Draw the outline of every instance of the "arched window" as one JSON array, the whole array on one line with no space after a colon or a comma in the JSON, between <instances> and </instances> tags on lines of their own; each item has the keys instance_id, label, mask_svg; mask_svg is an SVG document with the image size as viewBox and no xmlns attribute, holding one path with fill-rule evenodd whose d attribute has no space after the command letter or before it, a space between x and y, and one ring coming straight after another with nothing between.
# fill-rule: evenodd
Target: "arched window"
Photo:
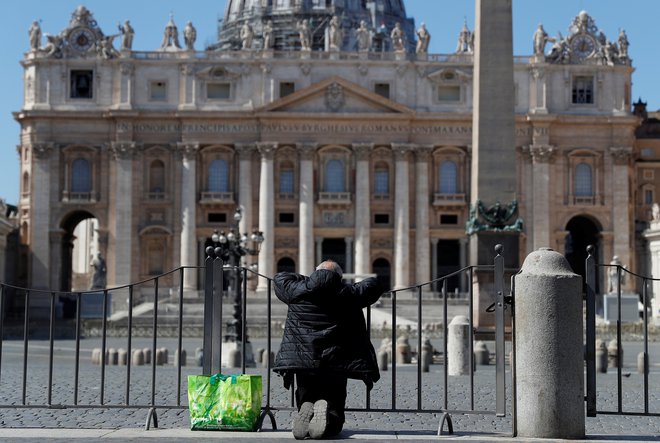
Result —
<instances>
[{"instance_id":1,"label":"arched window","mask_svg":"<svg viewBox=\"0 0 660 443\"><path fill-rule=\"evenodd\" d=\"M222 159L216 159L211 162L209 166L208 183L208 192L229 192L229 181L228 166L226 161Z\"/></svg>"},{"instance_id":2,"label":"arched window","mask_svg":"<svg viewBox=\"0 0 660 443\"><path fill-rule=\"evenodd\" d=\"M325 176L325 184L324 188L325 192L345 192L344 167L343 161L337 159L333 159L328 161L326 165Z\"/></svg>"},{"instance_id":3,"label":"arched window","mask_svg":"<svg viewBox=\"0 0 660 443\"><path fill-rule=\"evenodd\" d=\"M282 257L277 263L277 272L295 272L295 261L289 257Z\"/></svg>"},{"instance_id":4,"label":"arched window","mask_svg":"<svg viewBox=\"0 0 660 443\"><path fill-rule=\"evenodd\" d=\"M292 165L283 165L280 170L279 179L279 190L280 194L294 194L294 171Z\"/></svg>"},{"instance_id":5,"label":"arched window","mask_svg":"<svg viewBox=\"0 0 660 443\"><path fill-rule=\"evenodd\" d=\"M30 192L30 185L29 174L26 170L23 175L23 187L22 191L25 195L26 194Z\"/></svg>"},{"instance_id":6,"label":"arched window","mask_svg":"<svg viewBox=\"0 0 660 443\"><path fill-rule=\"evenodd\" d=\"M458 169L456 163L450 160L446 160L441 163L439 170L439 194L457 194L458 192L457 180L458 176Z\"/></svg>"},{"instance_id":7,"label":"arched window","mask_svg":"<svg viewBox=\"0 0 660 443\"><path fill-rule=\"evenodd\" d=\"M155 160L150 164L149 177L149 192L154 193L163 193L165 190L165 167L164 163L160 160Z\"/></svg>"},{"instance_id":8,"label":"arched window","mask_svg":"<svg viewBox=\"0 0 660 443\"><path fill-rule=\"evenodd\" d=\"M592 168L589 164L585 163L580 163L576 165L575 172L575 196L593 196Z\"/></svg>"},{"instance_id":9,"label":"arched window","mask_svg":"<svg viewBox=\"0 0 660 443\"><path fill-rule=\"evenodd\" d=\"M91 173L89 161L83 158L78 158L73 161L72 166L71 188L71 192L76 193L84 193L91 192Z\"/></svg>"},{"instance_id":10,"label":"arched window","mask_svg":"<svg viewBox=\"0 0 660 443\"><path fill-rule=\"evenodd\" d=\"M389 195L389 170L387 164L380 163L376 165L374 175L374 194L382 196L383 195Z\"/></svg>"}]
</instances>

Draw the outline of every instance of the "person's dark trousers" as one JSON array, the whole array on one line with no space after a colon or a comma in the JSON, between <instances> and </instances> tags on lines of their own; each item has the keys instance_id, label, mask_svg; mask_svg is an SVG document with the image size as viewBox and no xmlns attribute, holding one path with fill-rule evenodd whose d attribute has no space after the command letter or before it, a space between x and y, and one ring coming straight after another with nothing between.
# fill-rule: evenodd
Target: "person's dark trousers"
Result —
<instances>
[{"instance_id":1,"label":"person's dark trousers","mask_svg":"<svg viewBox=\"0 0 660 443\"><path fill-rule=\"evenodd\" d=\"M326 400L328 404L328 423L323 437L330 437L339 434L342 430L345 419L345 405L347 394L347 377L330 373L321 374L301 373L296 373L296 402L299 409L304 402L315 402L321 399Z\"/></svg>"}]
</instances>

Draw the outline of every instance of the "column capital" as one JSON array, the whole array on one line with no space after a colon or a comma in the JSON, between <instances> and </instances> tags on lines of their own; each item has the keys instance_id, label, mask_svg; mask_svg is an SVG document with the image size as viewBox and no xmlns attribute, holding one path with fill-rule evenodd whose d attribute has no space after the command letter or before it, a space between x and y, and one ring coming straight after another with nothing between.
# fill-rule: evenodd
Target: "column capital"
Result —
<instances>
[{"instance_id":1,"label":"column capital","mask_svg":"<svg viewBox=\"0 0 660 443\"><path fill-rule=\"evenodd\" d=\"M430 158L431 153L433 149L433 145L417 145L414 150L415 157L417 162L428 162Z\"/></svg>"},{"instance_id":2,"label":"column capital","mask_svg":"<svg viewBox=\"0 0 660 443\"><path fill-rule=\"evenodd\" d=\"M122 62L121 64L120 62L120 71L122 75L126 76L130 76L134 73L135 69L135 68L134 64L126 62Z\"/></svg>"},{"instance_id":3,"label":"column capital","mask_svg":"<svg viewBox=\"0 0 660 443\"><path fill-rule=\"evenodd\" d=\"M137 142L129 141L122 141L120 142L110 142L109 149L115 160L130 160L134 158L138 155L142 148L142 144Z\"/></svg>"},{"instance_id":4,"label":"column capital","mask_svg":"<svg viewBox=\"0 0 660 443\"><path fill-rule=\"evenodd\" d=\"M620 165L624 165L628 163L633 151L632 147L610 147L609 152L613 159L615 164Z\"/></svg>"},{"instance_id":5,"label":"column capital","mask_svg":"<svg viewBox=\"0 0 660 443\"><path fill-rule=\"evenodd\" d=\"M374 143L353 143L352 146L353 150L355 153L357 160L368 160L370 154L374 147Z\"/></svg>"},{"instance_id":6,"label":"column capital","mask_svg":"<svg viewBox=\"0 0 660 443\"><path fill-rule=\"evenodd\" d=\"M177 153L183 158L187 160L195 160L198 152L199 152L200 146L199 142L178 142L174 147Z\"/></svg>"},{"instance_id":7,"label":"column capital","mask_svg":"<svg viewBox=\"0 0 660 443\"><path fill-rule=\"evenodd\" d=\"M415 145L407 143L391 143L391 147L394 154L395 160L405 160L408 153L413 151Z\"/></svg>"},{"instance_id":8,"label":"column capital","mask_svg":"<svg viewBox=\"0 0 660 443\"><path fill-rule=\"evenodd\" d=\"M274 153L277 148L278 144L277 142L257 142L256 144L259 152L264 159L271 160L274 158Z\"/></svg>"},{"instance_id":9,"label":"column capital","mask_svg":"<svg viewBox=\"0 0 660 443\"><path fill-rule=\"evenodd\" d=\"M238 154L240 160L251 160L253 153L257 151L257 147L255 143L235 143L234 146L235 150Z\"/></svg>"},{"instance_id":10,"label":"column capital","mask_svg":"<svg viewBox=\"0 0 660 443\"><path fill-rule=\"evenodd\" d=\"M310 142L304 143L296 143L296 148L298 152L300 160L313 160L316 151L318 147L318 143Z\"/></svg>"},{"instance_id":11,"label":"column capital","mask_svg":"<svg viewBox=\"0 0 660 443\"><path fill-rule=\"evenodd\" d=\"M549 163L554 155L556 151L556 147L551 145L537 144L533 144L528 147L529 153L534 163Z\"/></svg>"},{"instance_id":12,"label":"column capital","mask_svg":"<svg viewBox=\"0 0 660 443\"><path fill-rule=\"evenodd\" d=\"M51 142L45 143L36 143L27 146L30 146L35 157L40 160L48 160L55 147L55 143Z\"/></svg>"}]
</instances>

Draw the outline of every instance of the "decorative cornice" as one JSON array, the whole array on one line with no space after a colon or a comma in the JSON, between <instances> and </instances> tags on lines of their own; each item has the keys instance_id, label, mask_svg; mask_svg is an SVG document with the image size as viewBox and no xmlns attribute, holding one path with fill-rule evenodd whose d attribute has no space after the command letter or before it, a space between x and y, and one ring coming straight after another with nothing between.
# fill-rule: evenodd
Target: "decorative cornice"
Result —
<instances>
[{"instance_id":1,"label":"decorative cornice","mask_svg":"<svg viewBox=\"0 0 660 443\"><path fill-rule=\"evenodd\" d=\"M318 147L318 143L306 142L308 143L297 143L296 146L300 160L313 160L315 154Z\"/></svg>"}]
</instances>

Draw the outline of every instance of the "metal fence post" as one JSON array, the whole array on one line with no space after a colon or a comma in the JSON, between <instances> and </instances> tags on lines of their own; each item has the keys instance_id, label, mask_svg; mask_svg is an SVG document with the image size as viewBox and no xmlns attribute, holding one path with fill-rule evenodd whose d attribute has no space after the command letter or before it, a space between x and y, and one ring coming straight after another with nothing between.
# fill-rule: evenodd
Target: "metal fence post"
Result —
<instances>
[{"instance_id":1,"label":"metal fence post","mask_svg":"<svg viewBox=\"0 0 660 443\"><path fill-rule=\"evenodd\" d=\"M590 244L587 248L588 255L585 262L586 298L586 398L586 403L587 417L596 417L596 370L595 353L596 331L596 296L595 292L596 280L596 264L594 254L595 247Z\"/></svg>"},{"instance_id":2,"label":"metal fence post","mask_svg":"<svg viewBox=\"0 0 660 443\"><path fill-rule=\"evenodd\" d=\"M213 258L209 256L209 252L207 247L207 257L205 261L204 294L204 322L203 345L203 361L202 368L203 374L211 375L212 347L213 319Z\"/></svg>"},{"instance_id":3,"label":"metal fence post","mask_svg":"<svg viewBox=\"0 0 660 443\"><path fill-rule=\"evenodd\" d=\"M505 375L505 342L504 289L504 271L503 246L499 244L495 246L496 255L494 259L494 287L496 294L495 316L496 324L496 330L495 334L496 342L496 414L499 417L504 417L506 413Z\"/></svg>"}]
</instances>

